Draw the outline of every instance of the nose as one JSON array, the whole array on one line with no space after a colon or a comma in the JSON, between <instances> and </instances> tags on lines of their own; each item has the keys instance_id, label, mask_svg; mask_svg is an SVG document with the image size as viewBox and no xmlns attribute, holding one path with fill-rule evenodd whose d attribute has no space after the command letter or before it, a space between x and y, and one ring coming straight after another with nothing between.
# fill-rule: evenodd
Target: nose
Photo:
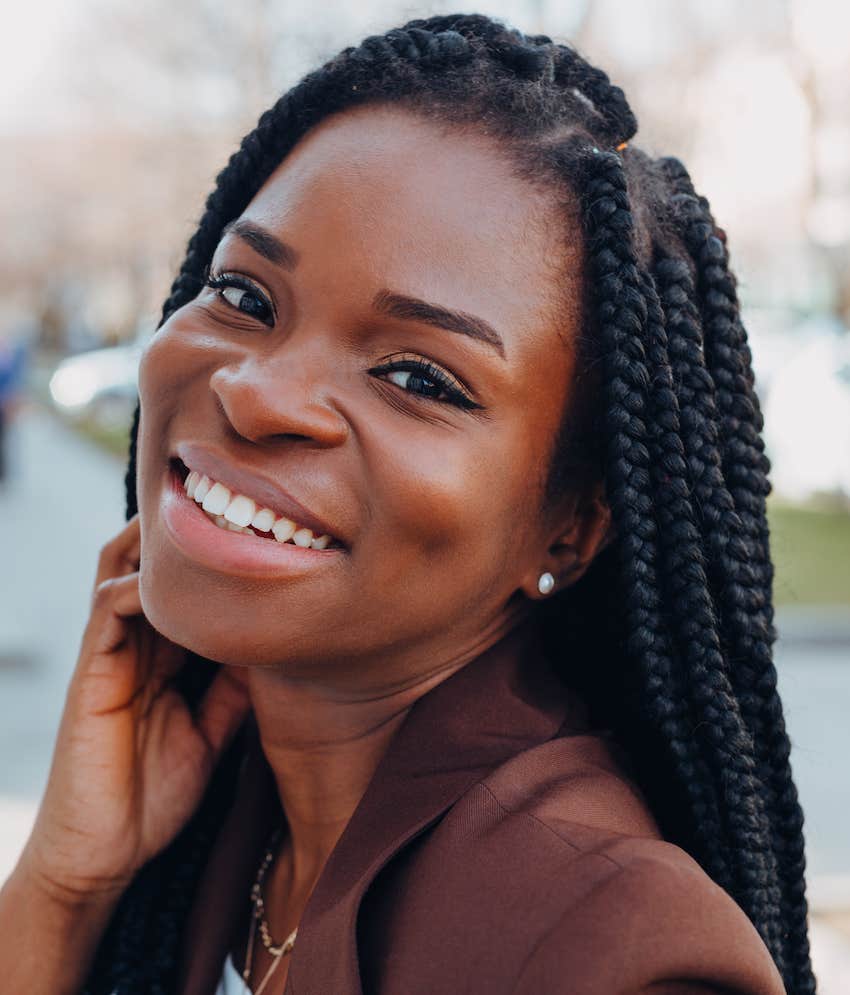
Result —
<instances>
[{"instance_id":1,"label":"nose","mask_svg":"<svg viewBox=\"0 0 850 995\"><path fill-rule=\"evenodd\" d=\"M284 361L279 357L252 355L220 366L210 376L210 386L228 420L239 435L254 442L286 438L308 440L312 445L323 448L338 446L346 439L349 429L347 419L326 399L327 381L327 363L317 356L309 358L301 353L298 358L291 356Z\"/></svg>"}]
</instances>

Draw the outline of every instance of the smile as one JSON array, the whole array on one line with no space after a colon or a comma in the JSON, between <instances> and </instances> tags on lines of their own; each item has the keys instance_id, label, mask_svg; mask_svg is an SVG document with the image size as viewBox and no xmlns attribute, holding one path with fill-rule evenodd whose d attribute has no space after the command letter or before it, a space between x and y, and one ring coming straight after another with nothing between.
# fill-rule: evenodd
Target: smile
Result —
<instances>
[{"instance_id":1,"label":"smile","mask_svg":"<svg viewBox=\"0 0 850 995\"><path fill-rule=\"evenodd\" d=\"M310 529L243 494L234 492L219 482L190 469L178 459L172 459L168 465L167 484L162 493L160 516L173 542L185 556L211 570L236 576L275 579L296 575L338 562L347 548L328 532L317 535Z\"/></svg>"},{"instance_id":2,"label":"smile","mask_svg":"<svg viewBox=\"0 0 850 995\"><path fill-rule=\"evenodd\" d=\"M311 529L266 507L259 507L254 499L240 493L234 493L223 484L196 470L190 470L183 483L185 494L194 500L218 527L242 534L255 535L281 543L289 542L302 548L324 549L333 544L340 545L332 536L326 533L317 536Z\"/></svg>"}]
</instances>

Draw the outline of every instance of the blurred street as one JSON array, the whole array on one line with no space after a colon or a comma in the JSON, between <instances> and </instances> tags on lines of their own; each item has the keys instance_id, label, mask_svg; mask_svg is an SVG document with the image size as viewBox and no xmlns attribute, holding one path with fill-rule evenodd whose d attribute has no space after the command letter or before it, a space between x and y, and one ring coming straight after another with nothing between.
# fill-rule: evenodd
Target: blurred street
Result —
<instances>
[{"instance_id":1,"label":"blurred street","mask_svg":"<svg viewBox=\"0 0 850 995\"><path fill-rule=\"evenodd\" d=\"M0 546L3 572L0 605L0 881L9 871L28 832L45 782L68 679L73 668L86 620L98 551L124 523L123 464L72 432L50 413L31 402L14 425L10 449L11 476L0 488ZM847 846L845 814L850 810L850 783L843 763L850 754L850 726L845 713L850 694L850 622L845 611L786 609L778 614L780 635L776 654L789 731L794 745L792 760L805 811L812 901L819 914L813 933L826 995L846 990L827 983L829 977L850 977L850 948L847 937L828 923L850 920L850 851Z\"/></svg>"},{"instance_id":2,"label":"blurred street","mask_svg":"<svg viewBox=\"0 0 850 995\"><path fill-rule=\"evenodd\" d=\"M9 837L25 819L26 805L39 799L47 776L52 746L62 710L66 685L74 665L86 620L99 549L122 526L124 502L121 465L64 427L58 419L41 409L30 405L18 418L10 434L10 475L0 486L0 547L2 551L0 619L0 878L9 867Z\"/></svg>"}]
</instances>

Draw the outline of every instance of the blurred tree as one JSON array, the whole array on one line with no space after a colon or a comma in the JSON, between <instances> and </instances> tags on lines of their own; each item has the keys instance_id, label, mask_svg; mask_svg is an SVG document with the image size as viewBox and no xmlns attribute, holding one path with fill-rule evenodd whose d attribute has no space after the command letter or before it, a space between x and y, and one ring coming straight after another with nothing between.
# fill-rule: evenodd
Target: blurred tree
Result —
<instances>
[{"instance_id":1,"label":"blurred tree","mask_svg":"<svg viewBox=\"0 0 850 995\"><path fill-rule=\"evenodd\" d=\"M130 335L140 314L158 310L217 171L262 110L304 73L343 46L409 18L457 8L450 0L415 9L402 2L370 3L246 0L236 4L213 0L148 0L67 0L76 5L75 29L62 36L48 127L39 131L32 107L27 133L0 134L0 223L15 236L0 243L0 292L34 312L49 281L79 285L89 322L105 342ZM582 0L566 5L550 0L501 0L487 9L531 33L541 32L576 45L626 89L642 123L638 140L650 153L682 156L728 232L744 298L805 307L828 306L850 318L850 110L850 20L831 0L716 0L710 6L697 0ZM72 321L72 315L56 315L54 301L51 322Z\"/></svg>"}]
</instances>

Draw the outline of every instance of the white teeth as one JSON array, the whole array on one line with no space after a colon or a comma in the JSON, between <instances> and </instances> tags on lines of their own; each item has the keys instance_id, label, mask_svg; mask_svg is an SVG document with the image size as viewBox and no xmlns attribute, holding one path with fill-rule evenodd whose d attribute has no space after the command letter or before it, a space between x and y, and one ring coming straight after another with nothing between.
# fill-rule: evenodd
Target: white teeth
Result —
<instances>
[{"instance_id":1,"label":"white teeth","mask_svg":"<svg viewBox=\"0 0 850 995\"><path fill-rule=\"evenodd\" d=\"M231 491L221 483L216 482L212 487L204 498L202 504L203 509L215 515L221 515L230 502L231 498Z\"/></svg>"},{"instance_id":2,"label":"white teeth","mask_svg":"<svg viewBox=\"0 0 850 995\"><path fill-rule=\"evenodd\" d=\"M195 488L193 496L194 500L198 503L201 504L208 493L212 486L212 482L208 476L202 475Z\"/></svg>"},{"instance_id":3,"label":"white teeth","mask_svg":"<svg viewBox=\"0 0 850 995\"><path fill-rule=\"evenodd\" d=\"M293 536L297 528L296 523L286 518L281 518L274 522L272 529L275 537L278 542L285 542Z\"/></svg>"},{"instance_id":4,"label":"white teeth","mask_svg":"<svg viewBox=\"0 0 850 995\"><path fill-rule=\"evenodd\" d=\"M290 540L301 548L325 549L333 539L328 533L314 538L312 531L306 528L297 529L296 523L282 517L275 524L273 528L277 541L285 543ZM249 527L236 524L229 520L223 515L207 512L207 516L219 527L229 531L252 535L256 534Z\"/></svg>"},{"instance_id":5,"label":"white teeth","mask_svg":"<svg viewBox=\"0 0 850 995\"><path fill-rule=\"evenodd\" d=\"M250 523L252 525L260 531L271 531L276 517L275 512L267 508L263 508L255 513Z\"/></svg>"},{"instance_id":6,"label":"white teeth","mask_svg":"<svg viewBox=\"0 0 850 995\"><path fill-rule=\"evenodd\" d=\"M207 513L208 518L220 528L230 531L245 533L253 535L254 533L248 528L236 525L229 521L222 515L213 515Z\"/></svg>"},{"instance_id":7,"label":"white teeth","mask_svg":"<svg viewBox=\"0 0 850 995\"><path fill-rule=\"evenodd\" d=\"M245 527L251 522L256 510L255 502L251 499L243 495L236 495L229 503L224 512L224 517L234 524L241 527Z\"/></svg>"},{"instance_id":8,"label":"white teeth","mask_svg":"<svg viewBox=\"0 0 850 995\"><path fill-rule=\"evenodd\" d=\"M235 532L253 534L249 528L232 523L233 522L226 521L226 527L229 531L233 531Z\"/></svg>"},{"instance_id":9,"label":"white teeth","mask_svg":"<svg viewBox=\"0 0 850 995\"><path fill-rule=\"evenodd\" d=\"M187 477L184 486L187 494L190 498L194 498L195 490L201 478L200 474L196 471L191 471Z\"/></svg>"},{"instance_id":10,"label":"white teeth","mask_svg":"<svg viewBox=\"0 0 850 995\"><path fill-rule=\"evenodd\" d=\"M185 493L201 506L214 523L225 530L255 535L249 525L262 532L272 532L277 541L283 543L290 541L301 548L326 549L333 540L330 534L316 535L308 528L300 526L294 521L282 516L278 517L272 509L258 506L254 500L244 495L232 493L228 487L192 469L184 482Z\"/></svg>"},{"instance_id":11,"label":"white teeth","mask_svg":"<svg viewBox=\"0 0 850 995\"><path fill-rule=\"evenodd\" d=\"M314 537L312 531L306 528L301 528L294 532L292 536L292 541L297 545L303 548L306 548L310 546Z\"/></svg>"}]
</instances>

